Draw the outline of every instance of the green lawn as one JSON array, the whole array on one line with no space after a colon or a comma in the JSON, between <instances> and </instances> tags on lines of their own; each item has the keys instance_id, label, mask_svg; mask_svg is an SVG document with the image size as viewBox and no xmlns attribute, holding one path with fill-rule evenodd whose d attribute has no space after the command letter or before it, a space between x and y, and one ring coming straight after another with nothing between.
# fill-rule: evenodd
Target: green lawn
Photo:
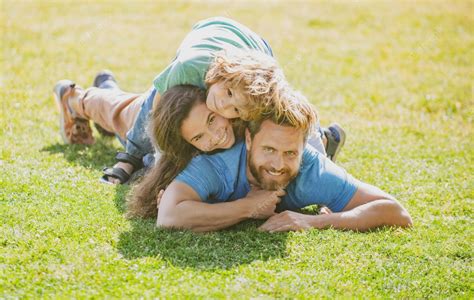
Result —
<instances>
[{"instance_id":1,"label":"green lawn","mask_svg":"<svg viewBox=\"0 0 474 300\"><path fill-rule=\"evenodd\" d=\"M474 298L473 254L474 145L473 138L474 1L376 1L298 2L158 3L154 1L78 1L68 2L3 0L1 4L0 159L0 298L122 298L185 297L272 298L346 298ZM348 139L338 162L356 177L379 186L396 196L411 213L415 227L411 230L384 229L365 234L331 230L276 234L259 233L255 229L259 222L247 222L229 230L208 234L155 230L153 220L127 220L124 216L124 200L129 188L104 185L98 182L102 167L113 163L114 152L121 148L116 141L101 139L92 147L62 145L58 130L58 113L52 97L52 88L57 79L68 78L88 87L98 69L108 68L114 71L123 89L141 93L151 86L152 80L172 59L180 41L197 20L216 15L229 16L249 26L269 41L290 82L307 95L319 110L322 124L338 121L348 130Z\"/></svg>"}]
</instances>

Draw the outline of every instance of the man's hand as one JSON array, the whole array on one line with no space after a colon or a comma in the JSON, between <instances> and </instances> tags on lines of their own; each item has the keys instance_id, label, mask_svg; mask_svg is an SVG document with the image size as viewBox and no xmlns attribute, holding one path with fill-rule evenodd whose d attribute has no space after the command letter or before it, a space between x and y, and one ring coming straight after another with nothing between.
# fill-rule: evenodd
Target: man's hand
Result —
<instances>
[{"instance_id":1,"label":"man's hand","mask_svg":"<svg viewBox=\"0 0 474 300\"><path fill-rule=\"evenodd\" d=\"M118 162L112 167L115 168L121 168L130 175L133 171L133 165L128 163L122 162ZM117 178L109 177L109 182L113 184L120 184L120 180Z\"/></svg>"},{"instance_id":2,"label":"man's hand","mask_svg":"<svg viewBox=\"0 0 474 300\"><path fill-rule=\"evenodd\" d=\"M255 219L265 219L271 216L275 215L276 205L281 201L280 197L285 196L285 190L271 191L263 190L258 187L252 186L251 190L246 197L238 201L243 201L248 208L248 217Z\"/></svg>"},{"instance_id":3,"label":"man's hand","mask_svg":"<svg viewBox=\"0 0 474 300\"><path fill-rule=\"evenodd\" d=\"M271 217L263 224L257 230L263 231L274 232L295 231L299 231L308 229L312 227L309 219L315 216L306 215L290 211L287 210L281 213L275 215Z\"/></svg>"}]
</instances>

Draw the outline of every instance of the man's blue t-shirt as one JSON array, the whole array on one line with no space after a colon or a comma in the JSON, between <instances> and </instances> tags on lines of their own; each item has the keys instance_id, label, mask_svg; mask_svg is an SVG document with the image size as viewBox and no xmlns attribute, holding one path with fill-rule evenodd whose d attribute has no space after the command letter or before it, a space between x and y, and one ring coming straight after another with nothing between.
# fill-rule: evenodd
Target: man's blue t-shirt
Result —
<instances>
[{"instance_id":1,"label":"man's blue t-shirt","mask_svg":"<svg viewBox=\"0 0 474 300\"><path fill-rule=\"evenodd\" d=\"M306 147L303 154L300 170L296 178L292 180L286 189L286 193L276 210L296 210L307 206L316 204L326 206L334 212L342 211L357 190L357 181L343 169L310 147ZM216 203L236 200L245 197L251 189L246 174L247 158L247 152L244 141L227 150L213 155L201 155L194 158L188 165L175 179L186 184L193 188L204 202L211 203Z\"/></svg>"}]
</instances>

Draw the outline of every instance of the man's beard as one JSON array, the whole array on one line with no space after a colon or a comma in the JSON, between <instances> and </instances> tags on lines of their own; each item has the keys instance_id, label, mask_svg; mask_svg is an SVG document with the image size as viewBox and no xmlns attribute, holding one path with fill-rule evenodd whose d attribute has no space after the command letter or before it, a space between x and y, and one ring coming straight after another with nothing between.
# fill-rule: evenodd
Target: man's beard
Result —
<instances>
[{"instance_id":1,"label":"man's beard","mask_svg":"<svg viewBox=\"0 0 474 300\"><path fill-rule=\"evenodd\" d=\"M273 180L264 179L263 172L265 172L265 169L262 165L259 169L254 163L250 152L249 154L248 162L250 171L252 175L258 183L260 187L265 190L276 190L283 189L297 176L298 172L291 174L289 170L285 168L281 171L286 175L288 175L288 179L281 183Z\"/></svg>"}]
</instances>

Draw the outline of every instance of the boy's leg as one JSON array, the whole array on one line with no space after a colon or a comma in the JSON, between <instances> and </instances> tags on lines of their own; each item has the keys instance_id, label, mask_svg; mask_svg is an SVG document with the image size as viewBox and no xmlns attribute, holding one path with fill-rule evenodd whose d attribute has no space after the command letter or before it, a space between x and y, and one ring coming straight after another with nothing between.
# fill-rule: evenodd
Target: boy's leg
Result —
<instances>
[{"instance_id":1,"label":"boy's leg","mask_svg":"<svg viewBox=\"0 0 474 300\"><path fill-rule=\"evenodd\" d=\"M328 127L323 129L326 140L326 144L325 148L326 152L328 158L335 162L339 153L344 145L346 137L345 130L337 123L333 123Z\"/></svg>"},{"instance_id":2,"label":"boy's leg","mask_svg":"<svg viewBox=\"0 0 474 300\"><path fill-rule=\"evenodd\" d=\"M323 139L324 135L323 131L322 131L321 127L318 127L315 131L311 133L308 139L308 144L314 147L317 151L326 156L325 146L322 139Z\"/></svg>"},{"instance_id":3,"label":"boy's leg","mask_svg":"<svg viewBox=\"0 0 474 300\"><path fill-rule=\"evenodd\" d=\"M142 95L138 94L124 92L119 89L104 89L93 87L85 90L77 86L71 81L65 80L61 80L55 87L54 91L61 111L61 129L64 140L68 143L89 144L93 143L92 133L88 120L91 120L98 124L106 130L117 134L120 138L125 139L127 131L131 128L136 117L146 96L146 92Z\"/></svg>"},{"instance_id":4,"label":"boy's leg","mask_svg":"<svg viewBox=\"0 0 474 300\"><path fill-rule=\"evenodd\" d=\"M79 117L91 120L99 125L106 130L117 134L121 139L125 140L127 132L130 130L145 98L144 95L139 94L127 93L117 89L104 89L92 87L86 90L80 91L76 101L72 98L71 105L77 113Z\"/></svg>"},{"instance_id":5,"label":"boy's leg","mask_svg":"<svg viewBox=\"0 0 474 300\"><path fill-rule=\"evenodd\" d=\"M314 147L317 151L326 156L334 162L336 161L337 156L344 145L346 135L344 129L340 125L336 123L332 123L328 128L318 127L310 136L307 143Z\"/></svg>"}]
</instances>

